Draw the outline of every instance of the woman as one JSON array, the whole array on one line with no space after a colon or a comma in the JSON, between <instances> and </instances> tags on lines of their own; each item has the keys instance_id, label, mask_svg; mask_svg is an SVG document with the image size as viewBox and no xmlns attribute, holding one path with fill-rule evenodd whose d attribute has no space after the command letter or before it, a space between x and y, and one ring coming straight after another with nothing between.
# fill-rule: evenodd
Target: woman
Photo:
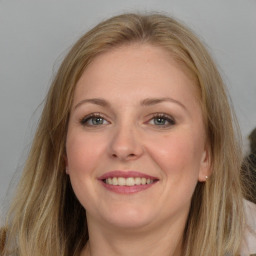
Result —
<instances>
[{"instance_id":1,"label":"woman","mask_svg":"<svg viewBox=\"0 0 256 256\"><path fill-rule=\"evenodd\" d=\"M246 244L242 245L246 228L243 203L243 192L239 175L242 156L234 122L222 80L211 58L199 40L186 28L173 19L158 14L148 15L126 14L102 22L82 37L74 46L64 60L49 91L39 125L9 217L1 236L3 246L1 255L91 255L205 255L238 255Z\"/></svg>"}]
</instances>

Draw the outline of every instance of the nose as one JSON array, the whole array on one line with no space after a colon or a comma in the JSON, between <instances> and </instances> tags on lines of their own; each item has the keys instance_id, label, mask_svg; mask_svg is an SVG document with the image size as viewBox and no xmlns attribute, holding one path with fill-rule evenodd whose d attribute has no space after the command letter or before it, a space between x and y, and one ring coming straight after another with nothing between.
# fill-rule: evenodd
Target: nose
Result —
<instances>
[{"instance_id":1,"label":"nose","mask_svg":"<svg viewBox=\"0 0 256 256\"><path fill-rule=\"evenodd\" d=\"M138 133L135 128L127 127L122 126L122 127L115 127L111 137L109 145L109 152L111 157L114 158L118 159L122 161L128 161L138 159L143 153L143 146L141 142L141 139Z\"/></svg>"}]
</instances>

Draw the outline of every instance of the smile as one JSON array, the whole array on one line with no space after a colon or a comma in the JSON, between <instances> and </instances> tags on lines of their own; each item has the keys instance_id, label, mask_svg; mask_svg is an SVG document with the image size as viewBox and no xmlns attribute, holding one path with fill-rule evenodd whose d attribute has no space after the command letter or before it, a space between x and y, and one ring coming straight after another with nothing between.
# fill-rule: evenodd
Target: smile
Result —
<instances>
[{"instance_id":1,"label":"smile","mask_svg":"<svg viewBox=\"0 0 256 256\"><path fill-rule=\"evenodd\" d=\"M155 180L143 177L130 177L126 178L122 177L115 177L111 178L108 178L102 181L105 183L110 185L119 186L133 186L137 185L137 186L141 185L152 184L154 181Z\"/></svg>"},{"instance_id":2,"label":"smile","mask_svg":"<svg viewBox=\"0 0 256 256\"><path fill-rule=\"evenodd\" d=\"M101 183L106 189L116 193L127 194L128 194L139 192L145 190L149 188L158 182L159 180L158 178L142 173L134 171L125 171L115 170L117 171L112 171L105 174L98 178Z\"/></svg>"}]
</instances>

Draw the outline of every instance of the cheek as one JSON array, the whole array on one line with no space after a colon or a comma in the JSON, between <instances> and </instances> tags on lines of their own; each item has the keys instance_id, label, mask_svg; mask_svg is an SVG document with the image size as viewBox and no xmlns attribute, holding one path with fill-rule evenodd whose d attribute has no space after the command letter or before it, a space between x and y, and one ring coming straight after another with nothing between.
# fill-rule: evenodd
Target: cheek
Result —
<instances>
[{"instance_id":1,"label":"cheek","mask_svg":"<svg viewBox=\"0 0 256 256\"><path fill-rule=\"evenodd\" d=\"M85 175L91 172L94 168L96 164L99 160L99 158L103 149L103 144L96 139L91 136L89 136L83 132L74 134L72 132L68 133L66 146L67 154L67 161L68 167L70 174L74 175L76 174Z\"/></svg>"},{"instance_id":2,"label":"cheek","mask_svg":"<svg viewBox=\"0 0 256 256\"><path fill-rule=\"evenodd\" d=\"M197 180L198 176L197 175L199 171L200 165L201 156L203 147L201 141L196 139L196 136L190 132L182 132L180 133L174 133L170 135L163 136L156 141L152 141L149 146L152 158L154 158L154 161L157 162L161 169L165 171L166 175L175 175L180 177L184 175L193 175Z\"/></svg>"},{"instance_id":3,"label":"cheek","mask_svg":"<svg viewBox=\"0 0 256 256\"><path fill-rule=\"evenodd\" d=\"M76 196L85 209L92 203L94 196L94 185L96 173L95 171L97 168L97 164L99 161L100 152L101 148L98 144L98 141L89 136L82 132L80 133L76 133L71 130L68 134L66 143L67 159L68 174L70 178L73 190Z\"/></svg>"}]
</instances>

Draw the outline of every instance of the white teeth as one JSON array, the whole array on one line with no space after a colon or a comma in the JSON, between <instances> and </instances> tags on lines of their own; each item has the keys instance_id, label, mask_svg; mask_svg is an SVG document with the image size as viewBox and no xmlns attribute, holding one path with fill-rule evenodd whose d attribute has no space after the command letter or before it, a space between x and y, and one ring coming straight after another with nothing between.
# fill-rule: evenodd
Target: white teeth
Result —
<instances>
[{"instance_id":1,"label":"white teeth","mask_svg":"<svg viewBox=\"0 0 256 256\"><path fill-rule=\"evenodd\" d=\"M126 181L125 178L121 177L119 177L117 178L118 182L118 186L119 185L121 186L126 185Z\"/></svg>"},{"instance_id":2,"label":"white teeth","mask_svg":"<svg viewBox=\"0 0 256 256\"><path fill-rule=\"evenodd\" d=\"M118 181L116 177L115 176L112 180L112 185L118 185Z\"/></svg>"},{"instance_id":3,"label":"white teeth","mask_svg":"<svg viewBox=\"0 0 256 256\"><path fill-rule=\"evenodd\" d=\"M129 186L134 186L135 182L134 178L132 177L130 177L126 179L126 185Z\"/></svg>"},{"instance_id":4,"label":"white teeth","mask_svg":"<svg viewBox=\"0 0 256 256\"><path fill-rule=\"evenodd\" d=\"M137 177L133 180L135 180L135 185L141 185L141 178Z\"/></svg>"},{"instance_id":5,"label":"white teeth","mask_svg":"<svg viewBox=\"0 0 256 256\"><path fill-rule=\"evenodd\" d=\"M126 178L122 177L114 177L112 178L107 178L105 181L106 185L107 184L118 186L127 186L142 185L149 184L153 183L153 180L148 178L149 179L137 177L130 177Z\"/></svg>"}]
</instances>

